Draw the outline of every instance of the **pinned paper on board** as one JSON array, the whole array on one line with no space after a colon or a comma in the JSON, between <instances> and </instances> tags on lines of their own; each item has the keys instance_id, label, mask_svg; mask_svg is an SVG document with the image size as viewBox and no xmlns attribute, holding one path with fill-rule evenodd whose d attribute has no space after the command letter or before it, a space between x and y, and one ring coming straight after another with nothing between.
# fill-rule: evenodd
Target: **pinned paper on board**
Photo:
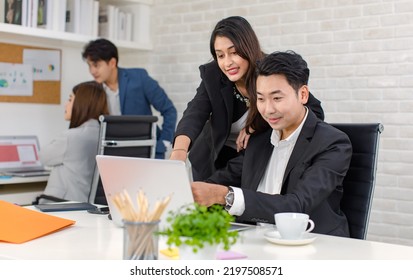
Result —
<instances>
[{"instance_id":1,"label":"pinned paper on board","mask_svg":"<svg viewBox=\"0 0 413 280\"><path fill-rule=\"evenodd\" d=\"M9 63L0 63L0 95L21 96L33 96L33 83L32 66L30 65Z\"/></svg>"},{"instance_id":2,"label":"pinned paper on board","mask_svg":"<svg viewBox=\"0 0 413 280\"><path fill-rule=\"evenodd\" d=\"M23 49L23 64L32 66L33 74L33 81L60 81L60 52L56 50L45 50L27 49Z\"/></svg>"},{"instance_id":3,"label":"pinned paper on board","mask_svg":"<svg viewBox=\"0 0 413 280\"><path fill-rule=\"evenodd\" d=\"M61 55L62 51L60 49L40 48L35 46L21 45L5 43L0 43L0 63L4 63L7 67L2 67L0 71L3 77L0 81L0 102L27 103L60 104L62 64ZM15 65L15 67L23 67L25 76L31 75L31 82L27 82L27 86L33 89L25 88L23 84L20 84L20 90L16 91L8 91L11 87L10 81L4 77L10 70L10 65Z\"/></svg>"}]
</instances>

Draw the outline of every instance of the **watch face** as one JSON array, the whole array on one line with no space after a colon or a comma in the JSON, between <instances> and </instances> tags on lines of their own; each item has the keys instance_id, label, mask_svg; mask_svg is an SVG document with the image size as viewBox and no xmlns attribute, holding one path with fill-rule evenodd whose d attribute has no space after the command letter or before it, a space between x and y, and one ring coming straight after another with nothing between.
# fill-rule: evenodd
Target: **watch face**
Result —
<instances>
[{"instance_id":1,"label":"watch face","mask_svg":"<svg viewBox=\"0 0 413 280\"><path fill-rule=\"evenodd\" d=\"M227 211L232 207L234 199L234 193L232 189L231 188L225 197L225 199L226 203L225 208Z\"/></svg>"},{"instance_id":2,"label":"watch face","mask_svg":"<svg viewBox=\"0 0 413 280\"><path fill-rule=\"evenodd\" d=\"M226 202L231 204L232 205L234 198L234 194L233 192L229 192L227 195L226 200Z\"/></svg>"}]
</instances>

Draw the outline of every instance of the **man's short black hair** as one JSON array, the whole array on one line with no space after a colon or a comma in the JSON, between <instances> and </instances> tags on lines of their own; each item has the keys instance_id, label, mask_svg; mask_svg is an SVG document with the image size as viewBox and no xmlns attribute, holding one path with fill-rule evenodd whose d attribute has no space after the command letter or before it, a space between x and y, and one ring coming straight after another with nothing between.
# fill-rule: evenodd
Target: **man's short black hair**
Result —
<instances>
[{"instance_id":1,"label":"man's short black hair","mask_svg":"<svg viewBox=\"0 0 413 280\"><path fill-rule=\"evenodd\" d=\"M301 56L293 51L289 50L284 52L274 52L266 56L258 65L256 71L256 76L268 76L278 74L285 76L290 86L294 88L297 92L301 86L308 84L309 76L310 72L306 62Z\"/></svg>"},{"instance_id":2,"label":"man's short black hair","mask_svg":"<svg viewBox=\"0 0 413 280\"><path fill-rule=\"evenodd\" d=\"M82 55L83 59L85 60L89 59L90 61L95 62L102 60L106 62L108 62L113 58L117 59L116 60L116 65L118 62L118 52L117 48L113 43L106 39L101 38L93 41L91 41L86 45L85 46Z\"/></svg>"},{"instance_id":3,"label":"man's short black hair","mask_svg":"<svg viewBox=\"0 0 413 280\"><path fill-rule=\"evenodd\" d=\"M254 131L257 133L264 131L269 128L267 121L265 121L259 112L256 105L257 104L256 79L260 76L281 75L285 77L288 83L296 92L297 95L299 90L303 85L308 85L309 76L310 72L306 62L301 56L293 51L287 51L283 52L276 52L266 55L262 60L258 62L255 70L254 91L250 96L250 104L251 104L246 124L247 131Z\"/></svg>"}]
</instances>

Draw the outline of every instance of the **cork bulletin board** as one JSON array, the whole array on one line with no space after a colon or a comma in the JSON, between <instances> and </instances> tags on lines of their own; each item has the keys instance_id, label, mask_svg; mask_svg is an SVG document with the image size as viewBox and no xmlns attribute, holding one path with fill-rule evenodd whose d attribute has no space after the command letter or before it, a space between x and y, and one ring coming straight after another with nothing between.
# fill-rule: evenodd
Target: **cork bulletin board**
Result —
<instances>
[{"instance_id":1,"label":"cork bulletin board","mask_svg":"<svg viewBox=\"0 0 413 280\"><path fill-rule=\"evenodd\" d=\"M2 94L0 96L0 102L29 103L57 104L61 104L60 103L61 79L60 76L58 81L33 81L33 95L29 96L21 96ZM12 63L19 64L23 63L23 49L44 50L51 50L59 52L60 61L61 63L61 50L55 49L43 48L28 46L4 43L0 43L0 62L7 63Z\"/></svg>"}]
</instances>

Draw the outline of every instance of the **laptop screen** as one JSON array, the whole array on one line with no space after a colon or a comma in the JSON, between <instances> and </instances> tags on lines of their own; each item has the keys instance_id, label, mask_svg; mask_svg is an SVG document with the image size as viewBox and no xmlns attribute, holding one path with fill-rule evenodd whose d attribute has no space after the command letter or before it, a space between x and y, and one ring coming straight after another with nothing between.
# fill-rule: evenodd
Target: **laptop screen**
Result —
<instances>
[{"instance_id":1,"label":"laptop screen","mask_svg":"<svg viewBox=\"0 0 413 280\"><path fill-rule=\"evenodd\" d=\"M190 181L185 163L180 161L142 158L109 156L99 155L96 158L99 171L113 222L118 226L122 226L122 215L110 198L125 190L131 197L133 203L137 206L136 196L140 190L143 190L149 202L149 208L152 210L156 202L172 194L171 200L164 212L161 219L161 224L166 221L167 213L171 210L176 210L181 206L194 201L190 185Z\"/></svg>"},{"instance_id":2,"label":"laptop screen","mask_svg":"<svg viewBox=\"0 0 413 280\"><path fill-rule=\"evenodd\" d=\"M122 215L112 201L111 197L125 190L131 196L133 205L137 206L136 194L142 189L149 201L149 208L153 208L156 202L160 199L172 194L171 200L161 217L161 226L165 225L169 210L176 210L183 205L194 202L190 184L192 177L189 175L190 171L182 161L141 158L123 157L101 155L97 155L96 158L99 171L113 222L118 226L122 226ZM231 230L235 230L239 231L254 228L254 225L248 224L232 223Z\"/></svg>"},{"instance_id":3,"label":"laptop screen","mask_svg":"<svg viewBox=\"0 0 413 280\"><path fill-rule=\"evenodd\" d=\"M0 136L0 171L15 171L37 169L42 168L39 158L39 144L37 136Z\"/></svg>"}]
</instances>

